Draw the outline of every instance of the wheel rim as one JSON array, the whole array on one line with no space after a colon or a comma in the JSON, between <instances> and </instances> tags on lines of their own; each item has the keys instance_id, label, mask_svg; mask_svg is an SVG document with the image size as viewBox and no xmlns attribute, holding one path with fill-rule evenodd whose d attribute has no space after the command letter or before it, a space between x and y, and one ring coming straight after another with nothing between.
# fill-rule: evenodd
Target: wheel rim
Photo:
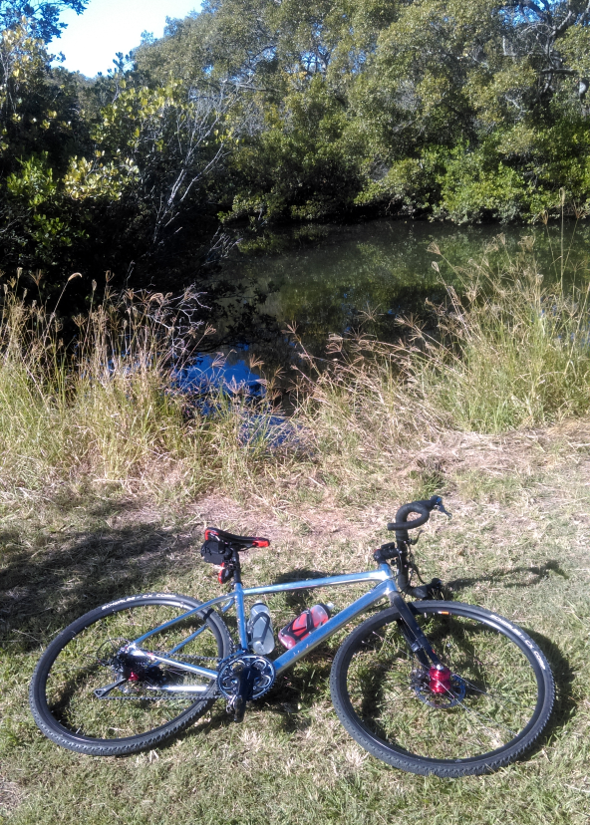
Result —
<instances>
[{"instance_id":1,"label":"wheel rim","mask_svg":"<svg viewBox=\"0 0 590 825\"><path fill-rule=\"evenodd\" d=\"M510 636L498 632L496 627L454 612L434 610L416 617L443 665L450 670L450 684L443 693L434 693L428 671L411 654L395 620L374 629L364 638L359 638L350 655L346 678L346 694L357 725L374 741L393 751L427 760L456 762L478 760L515 745L533 725L540 706L539 667L532 654L521 649Z\"/></svg>"},{"instance_id":2,"label":"wheel rim","mask_svg":"<svg viewBox=\"0 0 590 825\"><path fill-rule=\"evenodd\" d=\"M140 603L102 617L81 630L59 652L48 669L45 685L45 704L51 716L67 735L83 740L116 741L140 736L170 723L198 704L206 703L216 695L215 681L159 666L141 668L128 663L120 654L126 642L132 641L147 631L187 612L192 605L151 604ZM163 655L169 655L172 648L189 635L201 631L198 636L173 656L214 669L223 653L223 644L220 634L211 622L204 622L196 614L145 641L142 648ZM124 678L124 683L108 692L106 698L97 698L96 691Z\"/></svg>"}]
</instances>

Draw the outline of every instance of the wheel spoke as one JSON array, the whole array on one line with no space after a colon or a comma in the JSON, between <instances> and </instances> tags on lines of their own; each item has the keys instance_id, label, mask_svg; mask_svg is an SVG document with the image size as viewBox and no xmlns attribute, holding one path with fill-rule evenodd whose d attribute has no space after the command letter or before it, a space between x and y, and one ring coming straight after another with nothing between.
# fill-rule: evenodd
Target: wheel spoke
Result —
<instances>
[{"instance_id":1,"label":"wheel spoke","mask_svg":"<svg viewBox=\"0 0 590 825\"><path fill-rule=\"evenodd\" d=\"M178 652L174 658L214 669L218 661L230 652L231 642L225 626L218 615L203 617L191 609L198 604L180 597L137 597L101 611L94 611L74 624L52 644L38 665L31 689L31 704L37 721L44 733L67 747L83 749L69 738L81 738L91 743L129 739L122 752L137 750L154 729L172 725L181 715L189 721L204 712L216 697L216 680L167 664L148 654L140 655L129 643L147 631L181 617L188 616L153 635L153 648L159 656L167 657L174 648ZM83 748L87 751L104 752L105 744L92 744Z\"/></svg>"},{"instance_id":2,"label":"wheel spoke","mask_svg":"<svg viewBox=\"0 0 590 825\"><path fill-rule=\"evenodd\" d=\"M526 736L527 741L539 735L548 718L553 699L553 683L548 669L544 672L530 648L522 639L522 634L501 630L478 608L452 604L438 609L431 603L416 609L416 619L443 663L437 670L425 668L407 648L399 627L399 616L393 611L369 619L345 641L334 662L332 678L332 691L336 709L346 728L366 747L385 760L422 773L438 772L442 775L483 772L489 768L489 753L506 753L503 764L510 759L509 749L522 740L521 733L538 714L538 707L542 706L543 716ZM538 705L538 696L547 696L547 701Z\"/></svg>"}]
</instances>

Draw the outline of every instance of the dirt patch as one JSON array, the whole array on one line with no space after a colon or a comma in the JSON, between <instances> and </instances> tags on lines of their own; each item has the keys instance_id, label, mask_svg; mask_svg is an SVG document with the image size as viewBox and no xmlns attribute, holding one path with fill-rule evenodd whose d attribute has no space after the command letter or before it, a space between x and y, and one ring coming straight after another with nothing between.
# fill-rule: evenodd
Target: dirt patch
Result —
<instances>
[{"instance_id":1,"label":"dirt patch","mask_svg":"<svg viewBox=\"0 0 590 825\"><path fill-rule=\"evenodd\" d=\"M0 822L19 806L23 798L23 794L17 783L8 781L0 773Z\"/></svg>"}]
</instances>

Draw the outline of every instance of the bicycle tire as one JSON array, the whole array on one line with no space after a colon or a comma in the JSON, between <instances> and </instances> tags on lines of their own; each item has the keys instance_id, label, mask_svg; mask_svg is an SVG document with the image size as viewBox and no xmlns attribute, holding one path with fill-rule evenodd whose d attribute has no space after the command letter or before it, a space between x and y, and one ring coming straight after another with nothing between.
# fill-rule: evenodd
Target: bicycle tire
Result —
<instances>
[{"instance_id":1,"label":"bicycle tire","mask_svg":"<svg viewBox=\"0 0 590 825\"><path fill-rule=\"evenodd\" d=\"M343 643L334 659L330 682L333 703L338 717L349 734L372 755L402 770L418 774L456 777L489 773L516 760L529 750L540 737L550 717L554 700L554 682L549 664L536 643L521 628L485 609L455 602L424 601L411 603L410 608L442 663L451 669L451 687L443 694L433 692L428 673L411 651L401 632L401 619L395 608L386 609L360 624Z\"/></svg>"},{"instance_id":2,"label":"bicycle tire","mask_svg":"<svg viewBox=\"0 0 590 825\"><path fill-rule=\"evenodd\" d=\"M68 626L48 647L37 664L29 689L29 702L36 724L45 735L60 746L89 755L120 755L138 752L156 747L183 730L205 713L219 695L216 682L157 666L149 672L149 681L133 673L125 683L108 693L108 698L98 698L94 691L116 680L117 652L125 641L132 641L148 630L199 606L201 602L181 595L148 593L117 600L89 612ZM206 659L200 663L215 669L206 658L223 659L232 652L232 641L227 627L216 611L210 609L204 616L197 613L146 641L146 648L155 652L167 652L184 637L199 630L199 635L177 654L177 658ZM157 685L176 684L175 693L167 693Z\"/></svg>"}]
</instances>

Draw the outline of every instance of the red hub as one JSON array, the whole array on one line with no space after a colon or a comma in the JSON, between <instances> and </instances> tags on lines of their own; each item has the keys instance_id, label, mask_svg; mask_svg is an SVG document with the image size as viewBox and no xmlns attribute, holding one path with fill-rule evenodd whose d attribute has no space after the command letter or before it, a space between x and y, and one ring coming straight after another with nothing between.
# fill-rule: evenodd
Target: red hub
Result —
<instances>
[{"instance_id":1,"label":"red hub","mask_svg":"<svg viewBox=\"0 0 590 825\"><path fill-rule=\"evenodd\" d=\"M429 687L432 693L437 694L451 694L451 673L450 669L442 665L438 664L436 665L432 665L429 669Z\"/></svg>"}]
</instances>

